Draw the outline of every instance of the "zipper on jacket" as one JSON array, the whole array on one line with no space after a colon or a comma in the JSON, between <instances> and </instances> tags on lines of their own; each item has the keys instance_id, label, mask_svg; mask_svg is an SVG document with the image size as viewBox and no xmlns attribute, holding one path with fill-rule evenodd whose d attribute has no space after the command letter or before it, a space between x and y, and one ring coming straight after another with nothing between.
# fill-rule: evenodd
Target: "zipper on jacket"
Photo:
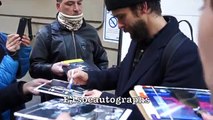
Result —
<instances>
[{"instance_id":1,"label":"zipper on jacket","mask_svg":"<svg viewBox=\"0 0 213 120\"><path fill-rule=\"evenodd\" d=\"M72 31L72 35L74 47L75 52L74 50L75 54L75 58L77 59L77 54L76 41L74 35L74 31Z\"/></svg>"}]
</instances>

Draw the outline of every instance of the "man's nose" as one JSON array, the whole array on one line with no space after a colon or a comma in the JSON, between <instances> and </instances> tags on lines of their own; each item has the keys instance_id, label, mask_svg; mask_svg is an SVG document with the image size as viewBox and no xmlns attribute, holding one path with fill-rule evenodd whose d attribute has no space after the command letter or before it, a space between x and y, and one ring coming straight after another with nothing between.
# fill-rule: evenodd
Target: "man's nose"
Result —
<instances>
[{"instance_id":1,"label":"man's nose","mask_svg":"<svg viewBox=\"0 0 213 120\"><path fill-rule=\"evenodd\" d=\"M80 6L76 3L74 6L74 11L80 11Z\"/></svg>"},{"instance_id":2,"label":"man's nose","mask_svg":"<svg viewBox=\"0 0 213 120\"><path fill-rule=\"evenodd\" d=\"M124 28L124 24L120 23L119 21L118 23L118 27L119 29L123 29Z\"/></svg>"}]
</instances>

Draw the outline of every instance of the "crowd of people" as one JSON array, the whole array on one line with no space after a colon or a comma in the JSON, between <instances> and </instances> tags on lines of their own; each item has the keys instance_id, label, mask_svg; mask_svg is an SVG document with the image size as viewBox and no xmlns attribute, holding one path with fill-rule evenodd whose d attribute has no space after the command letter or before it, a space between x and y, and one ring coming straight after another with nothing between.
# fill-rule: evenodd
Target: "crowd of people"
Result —
<instances>
[{"instance_id":1,"label":"crowd of people","mask_svg":"<svg viewBox=\"0 0 213 120\"><path fill-rule=\"evenodd\" d=\"M37 86L47 82L54 78L60 79L65 81L73 79L73 84L82 85L88 89L85 93L85 97L109 98L126 97L130 97L129 92L136 85L147 85L173 87L193 88L204 89L208 88L213 91L212 75L213 69L213 55L211 55L212 46L213 30L209 21L213 20L213 0L205 0L200 18L198 43L199 47L180 31L177 19L173 16L162 16L160 0L104 0L105 4L108 11L112 11L112 13L118 20L118 27L125 32L129 32L132 40L128 52L126 56L119 66L108 68L108 60L106 52L102 45L99 37L95 28L88 24L83 17L82 6L83 0L56 0L56 7L58 11L56 15L56 20L48 25L41 28L36 35L34 44L31 52L31 42L28 36L20 36L17 34L11 34L6 36L2 32L0 35L0 72L0 108L1 118L6 119L11 109L23 104L32 99L33 94L40 94L32 90ZM72 69L68 71L64 71L63 67L67 67L69 65L61 61L80 58L97 66L100 70L90 71L84 71L80 69ZM174 38L184 41L171 57L169 63L165 66L161 65L165 49ZM133 120L138 120L143 118L136 105L124 103L118 107L129 108L132 112L128 119ZM16 81L16 79L24 76L28 70L31 76L36 79L28 82ZM59 120L72 119L68 113L62 113L57 119ZM213 116L202 112L203 119L208 120L213 119ZM115 90L115 94L111 94L107 92L102 92L106 90ZM45 101L52 98L43 96ZM106 105L111 105L115 106L117 105L112 103ZM13 101L14 95L17 100ZM165 67L163 72L161 67ZM176 36L182 35L181 38Z\"/></svg>"}]
</instances>

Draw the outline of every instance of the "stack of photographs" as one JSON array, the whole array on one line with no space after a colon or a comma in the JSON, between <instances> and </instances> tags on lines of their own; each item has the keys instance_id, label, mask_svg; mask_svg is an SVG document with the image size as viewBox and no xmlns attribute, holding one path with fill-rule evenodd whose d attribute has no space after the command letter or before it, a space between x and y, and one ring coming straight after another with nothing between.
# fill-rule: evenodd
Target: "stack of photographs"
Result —
<instances>
[{"instance_id":1,"label":"stack of photographs","mask_svg":"<svg viewBox=\"0 0 213 120\"><path fill-rule=\"evenodd\" d=\"M55 79L53 79L50 83L46 83L41 85L34 89L35 91L39 91L39 92L52 95L62 97L71 97L69 96L78 97L82 97L85 90L81 87L77 85L72 85L72 87L73 88L69 89L67 87L69 83L66 81L59 80Z\"/></svg>"},{"instance_id":2,"label":"stack of photographs","mask_svg":"<svg viewBox=\"0 0 213 120\"><path fill-rule=\"evenodd\" d=\"M203 89L184 88L172 87L152 86L147 86L137 85L134 88L134 92L130 92L131 96L139 96L145 99L150 102L148 102L139 104L137 104L139 109L143 115L146 119L156 119L177 120L202 120L201 114L199 113L204 112L213 115L213 106L210 101L211 97L211 92L210 94L209 90ZM135 92L136 94L133 93Z\"/></svg>"},{"instance_id":3,"label":"stack of photographs","mask_svg":"<svg viewBox=\"0 0 213 120\"><path fill-rule=\"evenodd\" d=\"M45 120L56 119L58 115L62 113L63 112L67 112L71 115L73 120L126 120L129 116L131 114L131 110L129 109L125 109L116 107L108 106L97 104L88 104L84 103L72 104L66 104L63 99L52 99L52 100L32 106L32 107L25 109L19 111L14 113L15 116L19 117L19 119L26 119Z\"/></svg>"}]
</instances>

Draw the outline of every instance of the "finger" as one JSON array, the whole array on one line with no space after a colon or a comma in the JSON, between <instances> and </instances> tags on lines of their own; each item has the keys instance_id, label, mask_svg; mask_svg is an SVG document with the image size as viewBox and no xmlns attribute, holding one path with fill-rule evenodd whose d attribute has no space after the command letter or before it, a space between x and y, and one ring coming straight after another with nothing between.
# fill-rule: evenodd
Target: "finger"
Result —
<instances>
[{"instance_id":1,"label":"finger","mask_svg":"<svg viewBox=\"0 0 213 120\"><path fill-rule=\"evenodd\" d=\"M26 39L23 39L21 40L23 45L28 46L31 44L31 41L30 41Z\"/></svg>"},{"instance_id":2,"label":"finger","mask_svg":"<svg viewBox=\"0 0 213 120\"><path fill-rule=\"evenodd\" d=\"M7 41L14 41L14 39L20 38L18 34L11 34L7 36Z\"/></svg>"},{"instance_id":3,"label":"finger","mask_svg":"<svg viewBox=\"0 0 213 120\"><path fill-rule=\"evenodd\" d=\"M23 40L30 42L31 41L29 37L25 35L23 35L22 37L22 41Z\"/></svg>"},{"instance_id":4,"label":"finger","mask_svg":"<svg viewBox=\"0 0 213 120\"><path fill-rule=\"evenodd\" d=\"M26 46L30 46L28 45L30 44L22 42L22 45Z\"/></svg>"},{"instance_id":5,"label":"finger","mask_svg":"<svg viewBox=\"0 0 213 120\"><path fill-rule=\"evenodd\" d=\"M38 87L36 86L42 85L42 84L51 82L51 81L44 79L38 78L40 79L36 79L33 81L34 85L32 86Z\"/></svg>"},{"instance_id":6,"label":"finger","mask_svg":"<svg viewBox=\"0 0 213 120\"><path fill-rule=\"evenodd\" d=\"M213 118L213 116L203 112L201 115L202 115L203 120L212 120Z\"/></svg>"},{"instance_id":7,"label":"finger","mask_svg":"<svg viewBox=\"0 0 213 120\"><path fill-rule=\"evenodd\" d=\"M70 69L67 73L68 80L69 78L70 80L72 76L71 75L71 71Z\"/></svg>"},{"instance_id":8,"label":"finger","mask_svg":"<svg viewBox=\"0 0 213 120\"><path fill-rule=\"evenodd\" d=\"M14 45L20 40L19 37L18 38L10 40L8 40L6 44L9 46L13 46Z\"/></svg>"},{"instance_id":9,"label":"finger","mask_svg":"<svg viewBox=\"0 0 213 120\"><path fill-rule=\"evenodd\" d=\"M20 46L21 42L22 41L20 41L17 39L11 42L8 42L6 45L7 49L10 49L8 50L14 49Z\"/></svg>"},{"instance_id":10,"label":"finger","mask_svg":"<svg viewBox=\"0 0 213 120\"><path fill-rule=\"evenodd\" d=\"M64 113L66 112L62 113L55 119L58 120L72 120L72 119L69 113Z\"/></svg>"},{"instance_id":11,"label":"finger","mask_svg":"<svg viewBox=\"0 0 213 120\"><path fill-rule=\"evenodd\" d=\"M13 37L15 38L8 39L7 42L9 45L13 45L17 43L17 42L21 40L21 38L19 37Z\"/></svg>"},{"instance_id":12,"label":"finger","mask_svg":"<svg viewBox=\"0 0 213 120\"><path fill-rule=\"evenodd\" d=\"M22 38L27 40L30 41L30 39L27 35L23 35Z\"/></svg>"},{"instance_id":13,"label":"finger","mask_svg":"<svg viewBox=\"0 0 213 120\"><path fill-rule=\"evenodd\" d=\"M78 85L76 80L74 79L73 78L73 83L74 85Z\"/></svg>"},{"instance_id":14,"label":"finger","mask_svg":"<svg viewBox=\"0 0 213 120\"><path fill-rule=\"evenodd\" d=\"M81 82L81 79L73 79L74 82L72 82L76 85L86 85Z\"/></svg>"},{"instance_id":15,"label":"finger","mask_svg":"<svg viewBox=\"0 0 213 120\"><path fill-rule=\"evenodd\" d=\"M63 75L64 74L64 70L63 70L62 66L58 66L58 69L57 69L60 75L61 73Z\"/></svg>"},{"instance_id":16,"label":"finger","mask_svg":"<svg viewBox=\"0 0 213 120\"><path fill-rule=\"evenodd\" d=\"M31 93L35 95L39 95L39 92L34 90L32 90Z\"/></svg>"},{"instance_id":17,"label":"finger","mask_svg":"<svg viewBox=\"0 0 213 120\"><path fill-rule=\"evenodd\" d=\"M80 67L81 68L76 68L77 71L81 71L84 70Z\"/></svg>"},{"instance_id":18,"label":"finger","mask_svg":"<svg viewBox=\"0 0 213 120\"><path fill-rule=\"evenodd\" d=\"M94 93L93 89L92 91L85 91L85 96L92 96Z\"/></svg>"},{"instance_id":19,"label":"finger","mask_svg":"<svg viewBox=\"0 0 213 120\"><path fill-rule=\"evenodd\" d=\"M15 52L15 47L17 46L8 46L10 45L6 46L7 50L11 52Z\"/></svg>"},{"instance_id":20,"label":"finger","mask_svg":"<svg viewBox=\"0 0 213 120\"><path fill-rule=\"evenodd\" d=\"M39 83L50 83L52 81L50 80L40 78L38 79Z\"/></svg>"},{"instance_id":21,"label":"finger","mask_svg":"<svg viewBox=\"0 0 213 120\"><path fill-rule=\"evenodd\" d=\"M75 72L73 72L73 77L72 75L73 79L75 79L81 76L80 72L81 74L81 70L77 68L78 69L71 69Z\"/></svg>"},{"instance_id":22,"label":"finger","mask_svg":"<svg viewBox=\"0 0 213 120\"><path fill-rule=\"evenodd\" d=\"M17 42L17 46L20 46L21 42L22 43L19 39Z\"/></svg>"},{"instance_id":23,"label":"finger","mask_svg":"<svg viewBox=\"0 0 213 120\"><path fill-rule=\"evenodd\" d=\"M29 40L24 38L23 37L22 42L28 43L32 42Z\"/></svg>"},{"instance_id":24,"label":"finger","mask_svg":"<svg viewBox=\"0 0 213 120\"><path fill-rule=\"evenodd\" d=\"M21 41L18 41L16 45L15 50L16 51L20 49Z\"/></svg>"},{"instance_id":25,"label":"finger","mask_svg":"<svg viewBox=\"0 0 213 120\"><path fill-rule=\"evenodd\" d=\"M67 67L70 65L67 63L61 62L61 64L59 65Z\"/></svg>"}]
</instances>

